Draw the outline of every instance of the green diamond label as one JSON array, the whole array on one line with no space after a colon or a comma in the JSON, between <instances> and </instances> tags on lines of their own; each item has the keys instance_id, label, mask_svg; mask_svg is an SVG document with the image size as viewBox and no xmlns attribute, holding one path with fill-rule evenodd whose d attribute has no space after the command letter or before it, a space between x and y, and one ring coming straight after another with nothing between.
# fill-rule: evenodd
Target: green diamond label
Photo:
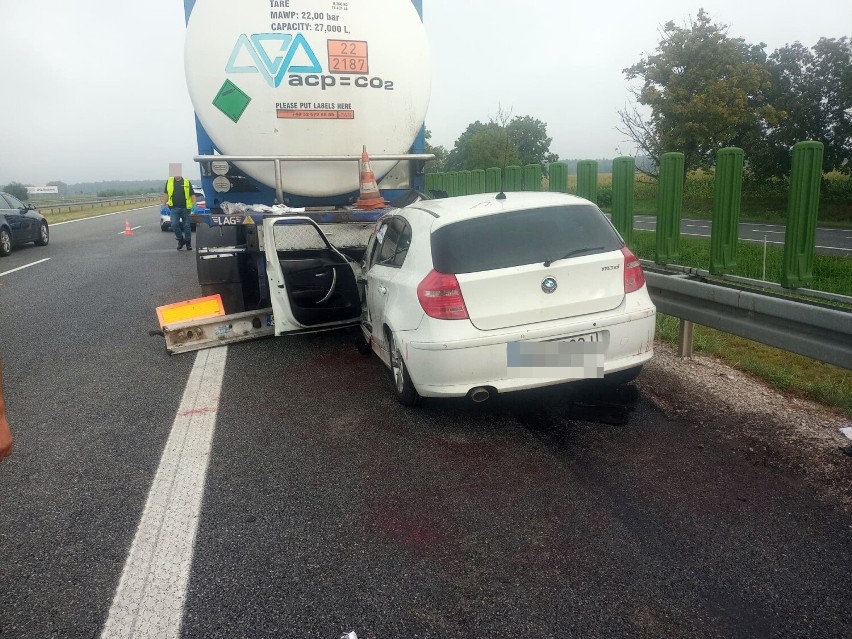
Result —
<instances>
[{"instance_id":1,"label":"green diamond label","mask_svg":"<svg viewBox=\"0 0 852 639\"><path fill-rule=\"evenodd\" d=\"M252 99L230 80L226 80L213 100L212 104L226 115L230 119L236 124Z\"/></svg>"}]
</instances>

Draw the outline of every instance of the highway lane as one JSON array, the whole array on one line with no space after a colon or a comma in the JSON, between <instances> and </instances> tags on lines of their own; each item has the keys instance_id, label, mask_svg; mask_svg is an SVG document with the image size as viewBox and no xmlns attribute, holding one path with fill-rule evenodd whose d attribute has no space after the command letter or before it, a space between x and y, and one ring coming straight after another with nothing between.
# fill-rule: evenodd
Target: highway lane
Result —
<instances>
[{"instance_id":1,"label":"highway lane","mask_svg":"<svg viewBox=\"0 0 852 639\"><path fill-rule=\"evenodd\" d=\"M342 332L246 343L228 348L186 592L161 592L163 601L177 597L185 607L181 637L338 636L355 629L360 637L476 637L843 636L852 633L848 610L851 517L830 502L822 502L794 467L754 463L749 441L738 439L738 420L755 416L715 415L700 429L686 417L667 417L656 405L640 398L627 428L580 420L568 388L521 396L481 409L459 402L429 402L414 412L394 402L388 374L375 357L363 358L352 348L353 335ZM98 636L104 626L170 432L187 410L180 404L197 357L167 357L161 338L147 335L155 325L154 306L197 296L192 253L174 251L173 236L158 231L155 208L143 211L56 227L49 248L20 250L0 262L0 272L50 257L50 260L0 277L0 345L17 450L0 468L0 637ZM120 236L126 218L136 229L134 237Z\"/></svg>"},{"instance_id":2,"label":"highway lane","mask_svg":"<svg viewBox=\"0 0 852 639\"><path fill-rule=\"evenodd\" d=\"M174 251L174 239L156 227L156 208L53 227L48 247L22 247L0 261L0 273L49 257L49 261L0 277L0 355L3 359L9 416L16 438L15 453L0 468L0 637L93 636L102 625L192 362L188 359L169 359L161 343L147 334L156 324L154 306L196 294L193 255ZM120 235L126 219L139 228L131 238Z\"/></svg>"},{"instance_id":3,"label":"highway lane","mask_svg":"<svg viewBox=\"0 0 852 639\"><path fill-rule=\"evenodd\" d=\"M820 254L846 256L852 255L852 229L844 228L828 228L818 227L815 234L816 252ZM786 229L785 225L779 224L749 223L744 222L739 224L739 236L742 240L761 244L765 241L769 246L784 247ZM710 238L712 225L710 220L698 219L681 219L681 235ZM656 227L656 216L634 215L634 229L654 231Z\"/></svg>"}]
</instances>

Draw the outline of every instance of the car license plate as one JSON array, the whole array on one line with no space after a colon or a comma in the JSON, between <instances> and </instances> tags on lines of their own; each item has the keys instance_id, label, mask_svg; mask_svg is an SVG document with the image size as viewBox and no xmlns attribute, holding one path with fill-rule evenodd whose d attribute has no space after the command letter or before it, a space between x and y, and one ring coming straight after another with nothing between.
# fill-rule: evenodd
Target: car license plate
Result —
<instances>
[{"instance_id":1,"label":"car license plate","mask_svg":"<svg viewBox=\"0 0 852 639\"><path fill-rule=\"evenodd\" d=\"M598 333L592 333L590 334L578 335L565 338L561 338L551 341L572 342L595 342L599 341Z\"/></svg>"},{"instance_id":2,"label":"car license plate","mask_svg":"<svg viewBox=\"0 0 852 639\"><path fill-rule=\"evenodd\" d=\"M604 361L603 344L600 340L598 332L561 338L547 341L523 341L507 343L507 373L509 377L558 378L567 380L574 379L603 378Z\"/></svg>"}]
</instances>

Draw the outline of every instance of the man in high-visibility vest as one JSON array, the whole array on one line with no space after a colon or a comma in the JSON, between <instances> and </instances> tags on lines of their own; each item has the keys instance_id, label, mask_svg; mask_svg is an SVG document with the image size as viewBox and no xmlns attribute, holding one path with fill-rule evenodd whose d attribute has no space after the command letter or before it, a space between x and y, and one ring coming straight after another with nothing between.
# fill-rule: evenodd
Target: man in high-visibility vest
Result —
<instances>
[{"instance_id":1,"label":"man in high-visibility vest","mask_svg":"<svg viewBox=\"0 0 852 639\"><path fill-rule=\"evenodd\" d=\"M195 206L196 197L189 181L178 174L168 178L164 191L164 204L170 211L172 229L178 242L177 250L181 250L185 246L187 251L192 250L191 235L190 208Z\"/></svg>"},{"instance_id":2,"label":"man in high-visibility vest","mask_svg":"<svg viewBox=\"0 0 852 639\"><path fill-rule=\"evenodd\" d=\"M0 361L0 460L8 456L12 452L13 440L11 431L7 420L3 390L2 363Z\"/></svg>"}]
</instances>

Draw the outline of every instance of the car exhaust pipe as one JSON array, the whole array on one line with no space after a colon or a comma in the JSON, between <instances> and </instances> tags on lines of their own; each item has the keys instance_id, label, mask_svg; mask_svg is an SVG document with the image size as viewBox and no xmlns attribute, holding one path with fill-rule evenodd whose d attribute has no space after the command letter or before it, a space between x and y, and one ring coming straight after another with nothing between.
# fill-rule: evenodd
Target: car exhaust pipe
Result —
<instances>
[{"instance_id":1,"label":"car exhaust pipe","mask_svg":"<svg viewBox=\"0 0 852 639\"><path fill-rule=\"evenodd\" d=\"M481 403L487 401L491 397L491 393L488 388L482 387L476 387L469 392L469 396L472 401L476 403Z\"/></svg>"}]
</instances>

